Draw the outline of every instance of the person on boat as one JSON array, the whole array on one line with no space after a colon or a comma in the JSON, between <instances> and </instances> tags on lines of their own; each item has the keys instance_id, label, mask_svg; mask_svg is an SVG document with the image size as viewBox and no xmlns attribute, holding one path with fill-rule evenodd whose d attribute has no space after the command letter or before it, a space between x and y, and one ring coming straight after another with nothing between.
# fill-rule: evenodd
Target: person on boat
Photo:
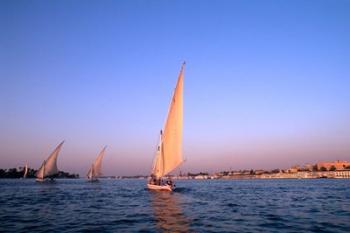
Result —
<instances>
[{"instance_id":1,"label":"person on boat","mask_svg":"<svg viewBox=\"0 0 350 233\"><path fill-rule=\"evenodd\" d=\"M156 185L160 185L160 179L157 179L155 175L151 174L153 175L151 175L150 184Z\"/></svg>"},{"instance_id":2,"label":"person on boat","mask_svg":"<svg viewBox=\"0 0 350 233\"><path fill-rule=\"evenodd\" d=\"M150 184L155 184L155 182L156 180L154 175L152 173L149 181Z\"/></svg>"},{"instance_id":3,"label":"person on boat","mask_svg":"<svg viewBox=\"0 0 350 233\"><path fill-rule=\"evenodd\" d=\"M173 182L170 177L166 182L167 185L172 186L173 186Z\"/></svg>"}]
</instances>

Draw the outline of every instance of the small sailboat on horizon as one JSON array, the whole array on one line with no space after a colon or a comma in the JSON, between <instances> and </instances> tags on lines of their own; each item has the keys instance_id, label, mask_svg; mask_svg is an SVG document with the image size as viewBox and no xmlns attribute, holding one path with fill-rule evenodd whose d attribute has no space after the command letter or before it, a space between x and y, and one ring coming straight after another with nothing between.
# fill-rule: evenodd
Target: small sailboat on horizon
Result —
<instances>
[{"instance_id":1,"label":"small sailboat on horizon","mask_svg":"<svg viewBox=\"0 0 350 233\"><path fill-rule=\"evenodd\" d=\"M57 167L57 158L62 146L64 142L63 140L55 149L45 161L44 159L44 161L39 169L36 174L36 181L41 182L45 181L46 180L53 180L55 176L56 175L60 172L59 171Z\"/></svg>"},{"instance_id":2,"label":"small sailboat on horizon","mask_svg":"<svg viewBox=\"0 0 350 233\"><path fill-rule=\"evenodd\" d=\"M22 178L24 179L27 178L28 172L28 165L26 164L24 168L24 173Z\"/></svg>"},{"instance_id":3,"label":"small sailboat on horizon","mask_svg":"<svg viewBox=\"0 0 350 233\"><path fill-rule=\"evenodd\" d=\"M183 162L182 151L182 142L183 120L183 84L185 63L183 63L178 78L177 82L171 102L165 124L163 130L161 130L159 144L154 161L150 179L147 185L148 188L152 190L168 191L172 191L175 187L173 181L169 179L165 182L161 179L168 174L176 168Z\"/></svg>"},{"instance_id":4,"label":"small sailboat on horizon","mask_svg":"<svg viewBox=\"0 0 350 233\"><path fill-rule=\"evenodd\" d=\"M89 170L87 174L88 181L93 182L98 181L98 176L99 178L102 174L102 160L104 156L107 146L105 146L99 154Z\"/></svg>"}]
</instances>

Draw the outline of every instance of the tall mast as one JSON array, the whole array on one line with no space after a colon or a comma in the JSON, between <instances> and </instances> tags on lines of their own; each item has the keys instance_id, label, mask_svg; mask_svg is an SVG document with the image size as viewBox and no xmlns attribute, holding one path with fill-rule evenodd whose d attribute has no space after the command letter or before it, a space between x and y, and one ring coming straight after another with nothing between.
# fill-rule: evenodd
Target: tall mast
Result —
<instances>
[{"instance_id":1,"label":"tall mast","mask_svg":"<svg viewBox=\"0 0 350 233\"><path fill-rule=\"evenodd\" d=\"M46 178L45 177L45 170L46 160L44 160L43 168L43 172L42 179Z\"/></svg>"}]
</instances>

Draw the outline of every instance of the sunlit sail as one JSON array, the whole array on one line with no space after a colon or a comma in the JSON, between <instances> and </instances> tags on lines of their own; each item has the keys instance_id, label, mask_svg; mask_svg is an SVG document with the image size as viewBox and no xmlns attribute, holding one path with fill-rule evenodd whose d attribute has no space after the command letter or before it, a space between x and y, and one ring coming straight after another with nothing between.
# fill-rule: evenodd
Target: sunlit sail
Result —
<instances>
[{"instance_id":1,"label":"sunlit sail","mask_svg":"<svg viewBox=\"0 0 350 233\"><path fill-rule=\"evenodd\" d=\"M54 176L58 174L59 171L57 167L57 158L62 146L64 142L64 141L58 145L48 158L49 159L45 160L44 161L39 169L36 174L37 181L43 181L47 178L53 179Z\"/></svg>"},{"instance_id":2,"label":"sunlit sail","mask_svg":"<svg viewBox=\"0 0 350 233\"><path fill-rule=\"evenodd\" d=\"M165 124L160 134L160 140L153 165L150 182L148 184L148 188L158 190L167 190L171 191L174 187L170 181L168 184L162 184L161 178L165 176L175 169L183 162L182 151L182 142L183 120L183 85L185 62L181 68L180 72L171 102Z\"/></svg>"},{"instance_id":3,"label":"sunlit sail","mask_svg":"<svg viewBox=\"0 0 350 233\"><path fill-rule=\"evenodd\" d=\"M101 171L102 165L102 160L104 156L106 148L107 147L104 147L97 157L93 164L92 163L91 167L88 172L87 176L90 181L96 181L98 177L100 177L102 174L102 169Z\"/></svg>"}]
</instances>

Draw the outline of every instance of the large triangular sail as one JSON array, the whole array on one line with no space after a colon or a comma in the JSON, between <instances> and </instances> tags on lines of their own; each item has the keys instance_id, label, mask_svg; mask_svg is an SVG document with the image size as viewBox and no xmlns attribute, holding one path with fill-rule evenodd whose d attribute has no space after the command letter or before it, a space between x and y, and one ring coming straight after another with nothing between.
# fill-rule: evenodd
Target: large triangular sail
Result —
<instances>
[{"instance_id":1,"label":"large triangular sail","mask_svg":"<svg viewBox=\"0 0 350 233\"><path fill-rule=\"evenodd\" d=\"M37 178L42 179L58 174L59 171L57 167L57 157L59 153L64 142L64 141L60 143L50 155L47 160L44 161L42 165L38 171L36 175Z\"/></svg>"},{"instance_id":2,"label":"large triangular sail","mask_svg":"<svg viewBox=\"0 0 350 233\"><path fill-rule=\"evenodd\" d=\"M92 165L89 171L88 170L88 175L87 175L89 179L96 178L102 175L102 160L104 156L106 148L105 146L101 151L97 157L95 161Z\"/></svg>"},{"instance_id":3,"label":"large triangular sail","mask_svg":"<svg viewBox=\"0 0 350 233\"><path fill-rule=\"evenodd\" d=\"M183 86L184 72L185 62L181 69L170 105L167 117L162 133L161 132L160 144L158 148L152 172L153 175L159 178L168 174L183 162L182 151L182 142L183 120Z\"/></svg>"}]
</instances>

